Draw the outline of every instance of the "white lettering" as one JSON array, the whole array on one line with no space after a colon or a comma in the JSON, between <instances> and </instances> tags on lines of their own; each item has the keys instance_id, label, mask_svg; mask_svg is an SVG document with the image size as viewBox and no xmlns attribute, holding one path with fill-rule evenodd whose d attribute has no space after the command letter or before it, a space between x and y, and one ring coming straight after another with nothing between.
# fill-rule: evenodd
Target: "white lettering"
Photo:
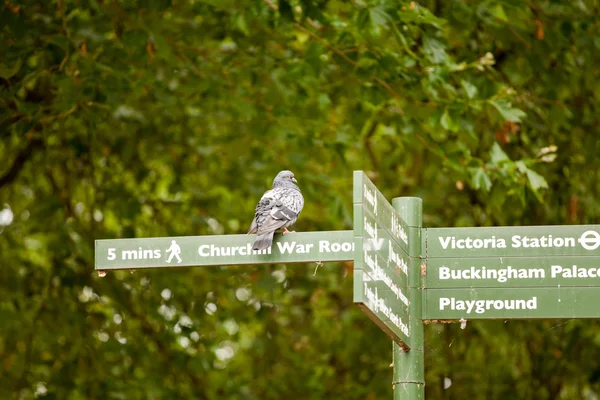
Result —
<instances>
[{"instance_id":1,"label":"white lettering","mask_svg":"<svg viewBox=\"0 0 600 400\"><path fill-rule=\"evenodd\" d=\"M587 243L594 241L591 245L594 249L600 246L600 234L594 231L589 231L585 233L594 232L598 237L598 245L595 241L595 235L591 240L587 237L578 239L571 237L554 237L551 235L535 236L531 236L514 235L510 237L510 243L512 248L552 248L575 247L577 240L586 249L592 249ZM438 239L442 249L474 249L507 248L507 244L505 238L497 238L493 236L485 238L477 237L473 238L469 237L458 238L454 236L439 236Z\"/></svg>"},{"instance_id":2,"label":"white lettering","mask_svg":"<svg viewBox=\"0 0 600 400\"><path fill-rule=\"evenodd\" d=\"M465 249L498 248L507 248L505 239L501 238L496 238L494 235L490 238L483 238L485 239L478 238L472 239L474 238L469 237L458 239L453 236L448 236L444 237L438 237L438 238L443 249Z\"/></svg>"},{"instance_id":3,"label":"white lettering","mask_svg":"<svg viewBox=\"0 0 600 400\"><path fill-rule=\"evenodd\" d=\"M364 282L364 293L367 299L367 305L369 309L376 313L380 312L389 319L391 323L397 327L408 337L410 336L410 331L408 326L401 319L397 314L393 312L391 308L387 306L384 299L379 297L377 287L374 291L368 286L367 282Z\"/></svg>"},{"instance_id":4,"label":"white lettering","mask_svg":"<svg viewBox=\"0 0 600 400\"><path fill-rule=\"evenodd\" d=\"M365 250L363 254L365 264L372 270L369 274L375 281L382 281L394 294L396 298L403 302L405 305L409 306L410 303L408 299L404 294L401 289L384 270L379 266L377 256L372 256Z\"/></svg>"},{"instance_id":5,"label":"white lettering","mask_svg":"<svg viewBox=\"0 0 600 400\"><path fill-rule=\"evenodd\" d=\"M371 238L376 239L377 239L378 235L377 234L377 230L375 225L370 223L369 222L365 216L364 219L364 229L365 231Z\"/></svg>"},{"instance_id":6,"label":"white lettering","mask_svg":"<svg viewBox=\"0 0 600 400\"><path fill-rule=\"evenodd\" d=\"M350 252L354 251L354 242L331 242L327 240L320 240L319 243L319 253L340 252ZM312 245L310 245L312 249Z\"/></svg>"},{"instance_id":7,"label":"white lettering","mask_svg":"<svg viewBox=\"0 0 600 400\"><path fill-rule=\"evenodd\" d=\"M201 245L200 247L199 245L198 254L202 257L208 257L209 255L210 254L206 251L211 247L208 245Z\"/></svg>"},{"instance_id":8,"label":"white lettering","mask_svg":"<svg viewBox=\"0 0 600 400\"><path fill-rule=\"evenodd\" d=\"M439 278L440 280L444 280L451 279L450 276L450 268L441 266L438 270L439 274Z\"/></svg>"},{"instance_id":9,"label":"white lettering","mask_svg":"<svg viewBox=\"0 0 600 400\"><path fill-rule=\"evenodd\" d=\"M442 298L444 297L440 298L440 304L439 308L440 310L444 310L445 307L449 305L450 305L450 299L448 298Z\"/></svg>"},{"instance_id":10,"label":"white lettering","mask_svg":"<svg viewBox=\"0 0 600 400\"><path fill-rule=\"evenodd\" d=\"M466 315L472 313L473 311L478 314L482 314L491 309L502 310L528 309L533 310L537 309L537 296L527 300L502 300L498 299L480 300L459 300L452 298L441 297L439 300L439 310L441 311L447 309L455 311L466 311Z\"/></svg>"},{"instance_id":11,"label":"white lettering","mask_svg":"<svg viewBox=\"0 0 600 400\"><path fill-rule=\"evenodd\" d=\"M277 245L281 254L292 253L294 249L295 245L296 242L277 242Z\"/></svg>"},{"instance_id":12,"label":"white lettering","mask_svg":"<svg viewBox=\"0 0 600 400\"><path fill-rule=\"evenodd\" d=\"M442 238L443 237L438 237L438 238L443 249L447 249L451 239L452 239L452 237L448 237Z\"/></svg>"},{"instance_id":13,"label":"white lettering","mask_svg":"<svg viewBox=\"0 0 600 400\"><path fill-rule=\"evenodd\" d=\"M122 253L122 260L132 260L130 259L136 260L138 259L137 254L137 253L134 249L133 251L123 250Z\"/></svg>"},{"instance_id":14,"label":"white lettering","mask_svg":"<svg viewBox=\"0 0 600 400\"><path fill-rule=\"evenodd\" d=\"M383 238L379 238L375 239L365 239L363 247L368 250L378 251L379 249L380 251L383 246L384 240Z\"/></svg>"},{"instance_id":15,"label":"white lettering","mask_svg":"<svg viewBox=\"0 0 600 400\"><path fill-rule=\"evenodd\" d=\"M550 248L575 247L575 238L563 237L559 237L555 238L551 235L538 237L530 237L526 236L514 235L511 239L513 249L514 248Z\"/></svg>"},{"instance_id":16,"label":"white lettering","mask_svg":"<svg viewBox=\"0 0 600 400\"><path fill-rule=\"evenodd\" d=\"M558 265L551 265L551 278L559 278L596 278L600 277L600 267L593 267L589 268L579 267L577 265L573 265L569 268Z\"/></svg>"},{"instance_id":17,"label":"white lettering","mask_svg":"<svg viewBox=\"0 0 600 400\"><path fill-rule=\"evenodd\" d=\"M140 247L136 250L122 250L121 253L122 260L143 260L161 258L161 250L157 249L144 249ZM115 249L113 248L108 249L109 253L108 259L112 260L116 258Z\"/></svg>"},{"instance_id":18,"label":"white lettering","mask_svg":"<svg viewBox=\"0 0 600 400\"><path fill-rule=\"evenodd\" d=\"M198 246L198 255L202 257L220 257L235 256L237 252L240 255L264 255L272 253L272 249L268 248L263 250L253 250L251 245L253 244L249 243L243 246L222 246L210 245L206 244Z\"/></svg>"},{"instance_id":19,"label":"white lettering","mask_svg":"<svg viewBox=\"0 0 600 400\"><path fill-rule=\"evenodd\" d=\"M506 268L490 269L484 266L479 268L472 266L470 268L454 269L443 266L438 269L438 278L441 280L495 280L501 283L505 283L510 279L544 279L546 275L546 270L539 268L514 268L508 265ZM561 271L560 269L555 271L556 266L552 266L553 275Z\"/></svg>"},{"instance_id":20,"label":"white lettering","mask_svg":"<svg viewBox=\"0 0 600 400\"><path fill-rule=\"evenodd\" d=\"M367 184L363 184L363 189L364 197L369 204L373 207L373 213L376 217L377 215L377 197L374 191L369 190L366 185Z\"/></svg>"},{"instance_id":21,"label":"white lettering","mask_svg":"<svg viewBox=\"0 0 600 400\"><path fill-rule=\"evenodd\" d=\"M409 274L408 273L408 267L406 261L400 256L398 254L393 248L392 242L388 240L388 262L392 262L395 263L398 268L399 269L404 272L405 275Z\"/></svg>"},{"instance_id":22,"label":"white lettering","mask_svg":"<svg viewBox=\"0 0 600 400\"><path fill-rule=\"evenodd\" d=\"M408 238L407 234L405 230L400 223L400 222L397 216L394 212L392 212L391 227L392 234L397 238L401 240L406 244L408 244Z\"/></svg>"}]
</instances>

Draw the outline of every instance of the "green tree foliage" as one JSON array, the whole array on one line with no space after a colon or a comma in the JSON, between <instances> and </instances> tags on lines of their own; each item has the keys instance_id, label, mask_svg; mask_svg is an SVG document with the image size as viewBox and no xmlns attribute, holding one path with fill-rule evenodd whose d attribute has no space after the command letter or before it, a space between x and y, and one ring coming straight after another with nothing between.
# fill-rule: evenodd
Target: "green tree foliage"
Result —
<instances>
[{"instance_id":1,"label":"green tree foliage","mask_svg":"<svg viewBox=\"0 0 600 400\"><path fill-rule=\"evenodd\" d=\"M411 2L384 0L46 0L5 0L0 10L0 398L113 399L275 399L286 398L361 399L391 398L391 342L351 303L352 265L331 264L314 271L314 264L116 272L102 279L93 274L93 240L103 238L243 233L251 221L254 205L278 169L294 170L308 202L295 229L307 231L351 229L351 170L365 169L388 198L407 194L424 198L424 226L460 226L598 223L599 118L600 8L598 1L460 0ZM455 325L426 325L428 398L469 399L595 399L600 391L599 348L596 321L471 321L464 331Z\"/></svg>"}]
</instances>

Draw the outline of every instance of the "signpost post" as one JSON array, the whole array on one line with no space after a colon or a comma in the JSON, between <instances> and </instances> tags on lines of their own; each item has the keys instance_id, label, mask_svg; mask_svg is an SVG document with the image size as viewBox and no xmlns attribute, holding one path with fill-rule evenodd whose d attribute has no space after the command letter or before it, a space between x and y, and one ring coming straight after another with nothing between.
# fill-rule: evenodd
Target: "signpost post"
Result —
<instances>
[{"instance_id":1,"label":"signpost post","mask_svg":"<svg viewBox=\"0 0 600 400\"><path fill-rule=\"evenodd\" d=\"M423 320L579 318L600 318L600 308L596 304L600 294L600 225L449 228L422 228L422 200L414 197L395 198L391 205L362 171L354 171L353 192L354 230L347 231L291 233L285 236L277 235L271 248L261 251L252 251L253 235L234 235L95 240L95 269L104 276L106 270L199 266L342 261L354 261L354 301L393 341L394 399L424 399L424 355Z\"/></svg>"},{"instance_id":2,"label":"signpost post","mask_svg":"<svg viewBox=\"0 0 600 400\"><path fill-rule=\"evenodd\" d=\"M422 199L414 197L403 197L393 199L392 205L401 218L407 222L411 244L409 251L410 260L409 273L409 296L411 304L410 329L412 336L410 342L410 351L405 350L393 342L393 383L395 400L407 399L412 400L425 398L424 343L424 335L423 322L421 318L422 306L421 265L423 261L422 254L423 247L421 234L422 220Z\"/></svg>"}]
</instances>

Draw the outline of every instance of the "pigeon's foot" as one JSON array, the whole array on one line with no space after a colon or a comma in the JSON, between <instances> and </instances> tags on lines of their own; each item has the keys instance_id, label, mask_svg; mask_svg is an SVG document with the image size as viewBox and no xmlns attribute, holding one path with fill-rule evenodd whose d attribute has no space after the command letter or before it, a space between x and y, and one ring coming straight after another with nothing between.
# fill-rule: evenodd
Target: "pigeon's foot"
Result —
<instances>
[{"instance_id":1,"label":"pigeon's foot","mask_svg":"<svg viewBox=\"0 0 600 400\"><path fill-rule=\"evenodd\" d=\"M283 235L290 233L295 233L295 231L290 231L286 228L284 228Z\"/></svg>"}]
</instances>

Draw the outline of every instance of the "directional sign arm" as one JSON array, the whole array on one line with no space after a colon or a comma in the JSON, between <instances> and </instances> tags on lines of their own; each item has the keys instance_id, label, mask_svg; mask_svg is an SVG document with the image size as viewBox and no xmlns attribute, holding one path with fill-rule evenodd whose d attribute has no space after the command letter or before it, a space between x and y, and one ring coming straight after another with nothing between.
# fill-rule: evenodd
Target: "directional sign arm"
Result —
<instances>
[{"instance_id":1,"label":"directional sign arm","mask_svg":"<svg viewBox=\"0 0 600 400\"><path fill-rule=\"evenodd\" d=\"M266 250L256 251L251 248L256 235L228 235L119 239L95 240L95 270L135 269L146 268L199 266L316 262L347 261L353 260L353 231L326 231L324 232L313 232L291 233L284 235L276 235L272 247Z\"/></svg>"}]
</instances>

